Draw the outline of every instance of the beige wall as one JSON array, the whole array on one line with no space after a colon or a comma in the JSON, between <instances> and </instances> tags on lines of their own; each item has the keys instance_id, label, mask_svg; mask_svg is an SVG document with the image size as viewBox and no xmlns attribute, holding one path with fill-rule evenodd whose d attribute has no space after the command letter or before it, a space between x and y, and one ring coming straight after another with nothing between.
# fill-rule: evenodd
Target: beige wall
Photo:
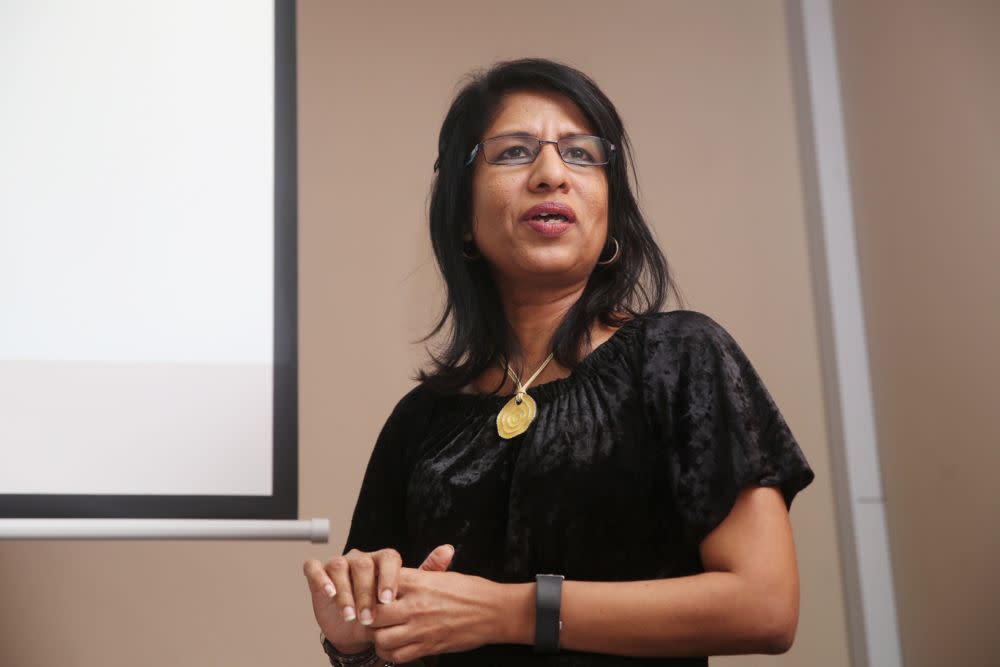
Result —
<instances>
[{"instance_id":1,"label":"beige wall","mask_svg":"<svg viewBox=\"0 0 1000 667\"><path fill-rule=\"evenodd\" d=\"M836 4L841 71L881 461L903 654L907 667L997 664L1000 646L997 624L1000 594L995 571L1000 549L996 476L1000 466L1000 423L997 419L1000 328L1000 131L1000 4L994 1L908 2L844 0Z\"/></svg>"},{"instance_id":2,"label":"beige wall","mask_svg":"<svg viewBox=\"0 0 1000 667\"><path fill-rule=\"evenodd\" d=\"M239 543L0 543L0 664L30 667L69 663L79 667L129 665L324 665L300 570L302 559L339 554L367 457L384 417L411 384L408 377L423 353L407 343L425 330L440 302L435 269L426 235L425 207L439 124L462 73L500 58L535 54L567 60L591 74L617 104L637 147L642 204L678 277L689 307L711 314L734 334L766 381L816 472L816 482L797 498L792 512L801 576L801 612L796 645L787 655L719 658L713 664L838 666L848 662L823 406L783 7L782 2L631 2L621 6L598 0L537 3L520 0L472 13L461 0L415 3L329 2L300 2L301 408L301 517L328 516L334 521L330 545Z\"/></svg>"}]
</instances>

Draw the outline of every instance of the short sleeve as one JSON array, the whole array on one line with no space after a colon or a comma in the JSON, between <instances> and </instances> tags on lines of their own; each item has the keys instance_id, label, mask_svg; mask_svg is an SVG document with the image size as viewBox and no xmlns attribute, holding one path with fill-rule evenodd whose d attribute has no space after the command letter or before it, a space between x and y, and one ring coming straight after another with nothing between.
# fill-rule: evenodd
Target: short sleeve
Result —
<instances>
[{"instance_id":1,"label":"short sleeve","mask_svg":"<svg viewBox=\"0 0 1000 667\"><path fill-rule=\"evenodd\" d=\"M728 516L741 490L752 483L779 488L789 510L794 496L813 481L814 474L767 388L738 344L723 327L706 315L692 311L675 311L662 314L650 323L646 331L643 382L645 408L661 447L670 499L678 512L686 544L697 545Z\"/></svg>"},{"instance_id":2,"label":"short sleeve","mask_svg":"<svg viewBox=\"0 0 1000 667\"><path fill-rule=\"evenodd\" d=\"M426 428L430 416L425 393L418 385L399 401L381 429L369 459L353 514L349 532L342 554L354 548L364 551L373 551L385 548L395 548L403 557L405 561L409 543L405 517L405 495L410 469L410 454L415 438L419 438Z\"/></svg>"}]
</instances>

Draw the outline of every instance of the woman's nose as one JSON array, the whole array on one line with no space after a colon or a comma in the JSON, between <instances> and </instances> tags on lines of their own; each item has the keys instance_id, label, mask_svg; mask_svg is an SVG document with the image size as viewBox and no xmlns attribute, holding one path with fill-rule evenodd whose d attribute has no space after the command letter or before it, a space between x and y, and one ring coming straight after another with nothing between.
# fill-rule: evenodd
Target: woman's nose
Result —
<instances>
[{"instance_id":1,"label":"woman's nose","mask_svg":"<svg viewBox=\"0 0 1000 667\"><path fill-rule=\"evenodd\" d=\"M529 188L533 190L550 190L567 189L569 185L569 175L567 166L559 154L557 144L542 144L540 151L532 165L532 170L529 181Z\"/></svg>"}]
</instances>

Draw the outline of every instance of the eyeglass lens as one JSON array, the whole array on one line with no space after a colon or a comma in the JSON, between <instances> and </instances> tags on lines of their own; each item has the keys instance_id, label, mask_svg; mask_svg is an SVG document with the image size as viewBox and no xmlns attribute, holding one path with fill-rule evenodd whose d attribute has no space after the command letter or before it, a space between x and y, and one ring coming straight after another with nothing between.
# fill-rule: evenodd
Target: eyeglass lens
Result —
<instances>
[{"instance_id":1,"label":"eyeglass lens","mask_svg":"<svg viewBox=\"0 0 1000 667\"><path fill-rule=\"evenodd\" d=\"M517 135L492 138L483 142L484 159L488 162L494 164L514 165L532 163L537 156L542 145L536 137ZM587 135L575 135L560 139L557 143L558 152L564 161L571 164L588 165L600 165L608 162L608 149L603 138Z\"/></svg>"}]
</instances>

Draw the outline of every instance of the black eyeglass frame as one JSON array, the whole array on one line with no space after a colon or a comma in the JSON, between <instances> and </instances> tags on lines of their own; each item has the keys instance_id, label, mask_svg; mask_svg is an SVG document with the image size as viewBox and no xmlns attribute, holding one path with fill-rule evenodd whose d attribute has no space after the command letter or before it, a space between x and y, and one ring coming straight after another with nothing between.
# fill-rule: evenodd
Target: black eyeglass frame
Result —
<instances>
[{"instance_id":1,"label":"black eyeglass frame","mask_svg":"<svg viewBox=\"0 0 1000 667\"><path fill-rule=\"evenodd\" d=\"M470 166L482 149L484 158L488 164L498 164L504 166L521 166L534 163L545 144L555 145L557 153L564 163L579 166L603 166L609 164L616 151L616 146L607 139L595 135L577 134L567 136L557 140L545 140L529 135L504 135L488 139L475 145L470 154L464 166ZM484 146L489 141L511 137L513 136L529 139L533 139L538 142L538 149L530 161L512 164L497 163L486 160ZM606 148L607 159L602 162L585 163L568 161L562 154L558 145L561 140L584 137L598 139Z\"/></svg>"}]
</instances>

